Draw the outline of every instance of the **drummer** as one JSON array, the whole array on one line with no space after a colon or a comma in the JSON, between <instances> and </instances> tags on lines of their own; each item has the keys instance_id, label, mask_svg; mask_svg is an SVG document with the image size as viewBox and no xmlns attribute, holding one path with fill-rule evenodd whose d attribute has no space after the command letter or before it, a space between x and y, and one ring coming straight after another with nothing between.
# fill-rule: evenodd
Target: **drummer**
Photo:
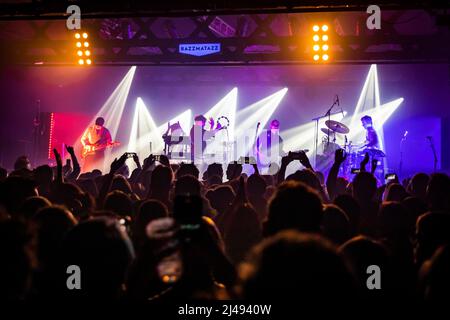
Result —
<instances>
[{"instance_id":1,"label":"drummer","mask_svg":"<svg viewBox=\"0 0 450 320\"><path fill-rule=\"evenodd\" d=\"M366 139L362 148L379 149L379 141L377 133L373 126L372 118L370 116L366 115L361 118L362 125L366 131Z\"/></svg>"}]
</instances>

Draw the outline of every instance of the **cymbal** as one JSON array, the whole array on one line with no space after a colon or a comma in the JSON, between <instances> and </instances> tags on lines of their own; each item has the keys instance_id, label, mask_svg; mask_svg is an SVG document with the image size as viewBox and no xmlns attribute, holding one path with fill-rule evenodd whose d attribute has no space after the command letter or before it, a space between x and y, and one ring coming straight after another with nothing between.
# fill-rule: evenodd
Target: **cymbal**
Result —
<instances>
[{"instance_id":1,"label":"cymbal","mask_svg":"<svg viewBox=\"0 0 450 320\"><path fill-rule=\"evenodd\" d=\"M378 158L384 158L386 156L384 152L382 150L371 148L366 148L361 151L362 154L368 153L371 157Z\"/></svg>"},{"instance_id":2,"label":"cymbal","mask_svg":"<svg viewBox=\"0 0 450 320\"><path fill-rule=\"evenodd\" d=\"M349 133L350 131L350 129L345 125L337 121L331 120L327 120L325 123L326 126L331 130L338 133L345 134Z\"/></svg>"},{"instance_id":3,"label":"cymbal","mask_svg":"<svg viewBox=\"0 0 450 320\"><path fill-rule=\"evenodd\" d=\"M337 133L332 130L327 128L321 128L320 130L324 133L328 135L331 135Z\"/></svg>"}]
</instances>

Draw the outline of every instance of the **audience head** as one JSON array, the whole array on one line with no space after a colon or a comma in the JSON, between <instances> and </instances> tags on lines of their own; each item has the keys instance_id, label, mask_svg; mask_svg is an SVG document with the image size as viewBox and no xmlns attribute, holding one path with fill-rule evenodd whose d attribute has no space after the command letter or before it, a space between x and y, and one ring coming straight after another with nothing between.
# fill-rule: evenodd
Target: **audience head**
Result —
<instances>
[{"instance_id":1,"label":"audience head","mask_svg":"<svg viewBox=\"0 0 450 320\"><path fill-rule=\"evenodd\" d=\"M408 195L405 189L401 184L396 183L392 183L387 186L385 193L385 201L393 201L400 202L404 200Z\"/></svg>"},{"instance_id":2,"label":"audience head","mask_svg":"<svg viewBox=\"0 0 450 320\"><path fill-rule=\"evenodd\" d=\"M22 215L26 220L30 219L41 209L46 207L50 207L51 205L50 201L43 197L38 196L34 196L25 200L25 201L20 211Z\"/></svg>"},{"instance_id":3,"label":"audience head","mask_svg":"<svg viewBox=\"0 0 450 320\"><path fill-rule=\"evenodd\" d=\"M359 227L360 217L361 213L360 211L360 207L358 203L351 195L347 194L343 194L336 197L333 203L340 208L345 212L349 220L350 227L352 234L356 233Z\"/></svg>"},{"instance_id":4,"label":"audience head","mask_svg":"<svg viewBox=\"0 0 450 320\"><path fill-rule=\"evenodd\" d=\"M38 185L47 185L51 183L53 179L53 172L51 167L47 165L41 165L34 169L34 178Z\"/></svg>"},{"instance_id":5,"label":"audience head","mask_svg":"<svg viewBox=\"0 0 450 320\"><path fill-rule=\"evenodd\" d=\"M292 180L304 183L305 184L310 187L319 192L322 191L322 187L320 182L316 175L312 170L308 169L303 169L305 170L299 170L294 173L290 175L286 178L287 181Z\"/></svg>"},{"instance_id":6,"label":"audience head","mask_svg":"<svg viewBox=\"0 0 450 320\"><path fill-rule=\"evenodd\" d=\"M151 177L151 192L154 193L168 193L172 185L173 175L173 174L172 170L168 167L162 165L158 165L152 172Z\"/></svg>"},{"instance_id":7,"label":"audience head","mask_svg":"<svg viewBox=\"0 0 450 320\"><path fill-rule=\"evenodd\" d=\"M132 193L132 189L130 184L126 178L125 177L125 176L119 174L114 176L112 184L110 190L111 191L117 190L127 194L131 194Z\"/></svg>"},{"instance_id":8,"label":"audience head","mask_svg":"<svg viewBox=\"0 0 450 320\"><path fill-rule=\"evenodd\" d=\"M59 258L63 240L66 235L77 223L77 222L72 213L63 207L57 206L49 206L41 209L33 216L32 220L36 226L37 242L37 257L41 268L45 268L50 264L55 262L57 258Z\"/></svg>"},{"instance_id":9,"label":"audience head","mask_svg":"<svg viewBox=\"0 0 450 320\"><path fill-rule=\"evenodd\" d=\"M264 234L267 236L272 235L280 231L287 229L294 229L307 232L318 232L320 229L320 224L322 216L322 203L320 197L314 190L302 183L293 181L288 181L281 184L269 204L269 213L264 225Z\"/></svg>"},{"instance_id":10,"label":"audience head","mask_svg":"<svg viewBox=\"0 0 450 320\"><path fill-rule=\"evenodd\" d=\"M328 239L337 245L339 245L350 239L351 235L351 229L349 220L347 216L344 211L335 205L326 205L323 211L321 226L322 234Z\"/></svg>"},{"instance_id":11,"label":"audience head","mask_svg":"<svg viewBox=\"0 0 450 320\"><path fill-rule=\"evenodd\" d=\"M208 178L214 176L218 176L220 177L220 181L222 182L223 172L223 168L221 164L217 163L213 163L213 164L208 165L206 173L207 177Z\"/></svg>"},{"instance_id":12,"label":"audience head","mask_svg":"<svg viewBox=\"0 0 450 320\"><path fill-rule=\"evenodd\" d=\"M226 171L226 176L228 181L235 179L240 176L240 175L242 172L242 164L237 163L237 161L233 161L228 164Z\"/></svg>"},{"instance_id":13,"label":"audience head","mask_svg":"<svg viewBox=\"0 0 450 320\"><path fill-rule=\"evenodd\" d=\"M436 173L437 174L432 174L429 182L426 194L427 201L429 206L430 210L450 210L450 178L446 174Z\"/></svg>"},{"instance_id":14,"label":"audience head","mask_svg":"<svg viewBox=\"0 0 450 320\"><path fill-rule=\"evenodd\" d=\"M179 178L178 178L175 184L175 195L200 195L201 191L201 185L197 178L193 176L189 175L185 175Z\"/></svg>"},{"instance_id":15,"label":"audience head","mask_svg":"<svg viewBox=\"0 0 450 320\"><path fill-rule=\"evenodd\" d=\"M375 178L371 173L365 172L360 172L354 177L352 185L352 189L354 198L361 204L366 204L372 201L374 197L377 190L377 182Z\"/></svg>"},{"instance_id":16,"label":"audience head","mask_svg":"<svg viewBox=\"0 0 450 320\"><path fill-rule=\"evenodd\" d=\"M412 178L409 183L408 190L410 194L424 200L426 199L426 192L427 188L430 178L427 174L423 173L416 173Z\"/></svg>"},{"instance_id":17,"label":"audience head","mask_svg":"<svg viewBox=\"0 0 450 320\"><path fill-rule=\"evenodd\" d=\"M430 258L439 246L449 244L450 242L450 215L445 212L428 212L418 218L416 225L415 257L416 263L419 266L426 260Z\"/></svg>"},{"instance_id":18,"label":"audience head","mask_svg":"<svg viewBox=\"0 0 450 320\"><path fill-rule=\"evenodd\" d=\"M364 236L358 236L349 240L341 246L339 250L349 263L357 276L360 287L367 289L366 281L368 276L367 272L367 268L372 265L379 266L385 276L389 268L389 257L387 249L380 243ZM376 289L371 291L377 291Z\"/></svg>"},{"instance_id":19,"label":"audience head","mask_svg":"<svg viewBox=\"0 0 450 320\"><path fill-rule=\"evenodd\" d=\"M182 163L176 172L176 179L178 179L182 177L183 176L189 175L194 176L197 180L199 177L199 171L195 164L190 164Z\"/></svg>"},{"instance_id":20,"label":"audience head","mask_svg":"<svg viewBox=\"0 0 450 320\"><path fill-rule=\"evenodd\" d=\"M250 258L240 267L240 276L242 280L241 290L243 298L252 300L265 299L285 299L289 301L295 298L303 303L307 301L312 302L341 299L344 301L352 296L354 292L354 279L348 267L333 245L324 239L316 235L299 233L294 230L285 231L265 240L254 248Z\"/></svg>"},{"instance_id":21,"label":"audience head","mask_svg":"<svg viewBox=\"0 0 450 320\"><path fill-rule=\"evenodd\" d=\"M27 170L31 170L31 165L30 161L28 157L24 155L25 156L22 156L18 157L14 164L14 170L17 171L25 169Z\"/></svg>"},{"instance_id":22,"label":"audience head","mask_svg":"<svg viewBox=\"0 0 450 320\"><path fill-rule=\"evenodd\" d=\"M422 297L425 301L442 306L446 306L448 303L450 283L450 245L446 245L439 248L428 261L423 264L421 271L421 291Z\"/></svg>"},{"instance_id":23,"label":"audience head","mask_svg":"<svg viewBox=\"0 0 450 320\"><path fill-rule=\"evenodd\" d=\"M157 200L146 200L140 204L137 215L134 221L133 226L133 239L136 249L138 250L142 247L145 242L146 238L146 228L149 223L154 220L166 217L168 216L168 210L166 206L161 202Z\"/></svg>"},{"instance_id":24,"label":"audience head","mask_svg":"<svg viewBox=\"0 0 450 320\"><path fill-rule=\"evenodd\" d=\"M63 243L62 251L63 253L62 276L67 277L66 270L67 266L72 265L79 266L82 272L81 283L82 290L67 290L64 279L64 293L68 296L82 298L101 300L106 299L116 299L119 297L125 278L126 271L134 255L133 249L130 241L126 233L120 227L116 220L107 218L95 218L80 223L76 226L67 234Z\"/></svg>"},{"instance_id":25,"label":"audience head","mask_svg":"<svg viewBox=\"0 0 450 320\"><path fill-rule=\"evenodd\" d=\"M4 181L7 177L8 174L6 169L2 167L0 167L0 182Z\"/></svg>"},{"instance_id":26,"label":"audience head","mask_svg":"<svg viewBox=\"0 0 450 320\"><path fill-rule=\"evenodd\" d=\"M128 216L133 216L133 206L132 201L129 195L121 191L117 190L110 192L107 196L105 200L104 209L108 210L113 212L119 216L123 217Z\"/></svg>"},{"instance_id":27,"label":"audience head","mask_svg":"<svg viewBox=\"0 0 450 320\"><path fill-rule=\"evenodd\" d=\"M254 197L261 198L263 197L267 186L267 184L265 180L262 176L256 174L252 174L247 180L247 188L248 194L250 197Z\"/></svg>"},{"instance_id":28,"label":"audience head","mask_svg":"<svg viewBox=\"0 0 450 320\"><path fill-rule=\"evenodd\" d=\"M30 179L17 176L9 176L6 180L1 183L0 188L0 202L10 214L15 214L19 212L27 198L38 195L36 188L35 182Z\"/></svg>"},{"instance_id":29,"label":"audience head","mask_svg":"<svg viewBox=\"0 0 450 320\"><path fill-rule=\"evenodd\" d=\"M381 237L390 238L404 238L408 239L414 229L415 220L411 220L407 210L400 202L389 201L383 203L379 209L378 218L378 224L380 235Z\"/></svg>"},{"instance_id":30,"label":"audience head","mask_svg":"<svg viewBox=\"0 0 450 320\"><path fill-rule=\"evenodd\" d=\"M26 298L31 286L31 277L33 268L35 263L31 248L32 240L32 236L24 223L14 220L0 221L0 255L2 258L0 265L0 297L2 301L21 300Z\"/></svg>"}]
</instances>

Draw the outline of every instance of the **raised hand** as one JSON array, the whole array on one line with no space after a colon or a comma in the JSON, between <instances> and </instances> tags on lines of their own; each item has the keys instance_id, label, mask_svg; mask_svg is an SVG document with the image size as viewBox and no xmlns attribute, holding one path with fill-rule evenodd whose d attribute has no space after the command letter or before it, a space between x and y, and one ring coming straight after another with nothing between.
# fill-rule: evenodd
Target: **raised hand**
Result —
<instances>
[{"instance_id":1,"label":"raised hand","mask_svg":"<svg viewBox=\"0 0 450 320\"><path fill-rule=\"evenodd\" d=\"M57 165L58 167L62 167L62 161L61 156L57 150L58 149L54 148L53 151Z\"/></svg>"},{"instance_id":2,"label":"raised hand","mask_svg":"<svg viewBox=\"0 0 450 320\"><path fill-rule=\"evenodd\" d=\"M335 163L340 165L341 164L346 160L347 156L347 155L344 149L337 149L335 152Z\"/></svg>"},{"instance_id":3,"label":"raised hand","mask_svg":"<svg viewBox=\"0 0 450 320\"><path fill-rule=\"evenodd\" d=\"M210 128L213 129L214 128L214 124L215 124L214 120L211 116L209 119Z\"/></svg>"},{"instance_id":4,"label":"raised hand","mask_svg":"<svg viewBox=\"0 0 450 320\"><path fill-rule=\"evenodd\" d=\"M290 156L286 155L288 156L283 156L281 160L281 166L283 167L287 167L293 160Z\"/></svg>"},{"instance_id":5,"label":"raised hand","mask_svg":"<svg viewBox=\"0 0 450 320\"><path fill-rule=\"evenodd\" d=\"M66 147L65 145L67 151L70 155L74 154L74 150L73 146L66 145Z\"/></svg>"},{"instance_id":6,"label":"raised hand","mask_svg":"<svg viewBox=\"0 0 450 320\"><path fill-rule=\"evenodd\" d=\"M143 165L143 169L144 171L148 169L155 161L155 156L154 158L153 154L151 154L145 159L144 160Z\"/></svg>"},{"instance_id":7,"label":"raised hand","mask_svg":"<svg viewBox=\"0 0 450 320\"><path fill-rule=\"evenodd\" d=\"M300 156L299 160L301 164L305 167L309 169L313 169L312 168L310 161L308 157L304 151L299 151Z\"/></svg>"},{"instance_id":8,"label":"raised hand","mask_svg":"<svg viewBox=\"0 0 450 320\"><path fill-rule=\"evenodd\" d=\"M160 155L160 157L159 162L164 165L168 167L170 167L170 162L167 156L165 155Z\"/></svg>"},{"instance_id":9,"label":"raised hand","mask_svg":"<svg viewBox=\"0 0 450 320\"><path fill-rule=\"evenodd\" d=\"M378 160L376 159L372 159L371 164L371 173L374 174L378 165Z\"/></svg>"},{"instance_id":10,"label":"raised hand","mask_svg":"<svg viewBox=\"0 0 450 320\"><path fill-rule=\"evenodd\" d=\"M110 169L110 173L114 174L116 172L124 165L127 159L127 153L125 153L118 159L116 158L111 164Z\"/></svg>"},{"instance_id":11,"label":"raised hand","mask_svg":"<svg viewBox=\"0 0 450 320\"><path fill-rule=\"evenodd\" d=\"M360 164L360 170L362 171L366 171L366 165L368 164L369 160L369 152L368 154L366 151L365 156L363 160Z\"/></svg>"}]
</instances>

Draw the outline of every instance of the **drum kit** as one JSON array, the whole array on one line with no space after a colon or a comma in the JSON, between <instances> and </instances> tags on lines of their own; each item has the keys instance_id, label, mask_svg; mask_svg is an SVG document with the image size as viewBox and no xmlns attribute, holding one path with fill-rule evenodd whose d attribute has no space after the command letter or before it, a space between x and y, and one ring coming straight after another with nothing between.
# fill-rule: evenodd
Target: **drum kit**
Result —
<instances>
[{"instance_id":1,"label":"drum kit","mask_svg":"<svg viewBox=\"0 0 450 320\"><path fill-rule=\"evenodd\" d=\"M342 123L334 120L327 120L325 123L326 128L321 128L320 131L325 134L322 140L322 154L318 156L319 162L323 163L327 168L334 160L334 155L336 150L340 149L344 149L347 155L346 160L341 168L343 175L349 175L352 168L358 168L366 153L368 153L370 158L380 160L385 157L385 153L381 150L374 148L364 148L360 145L353 144L347 140L347 136L350 132L349 127ZM338 141L344 141L344 144L339 144Z\"/></svg>"}]
</instances>

